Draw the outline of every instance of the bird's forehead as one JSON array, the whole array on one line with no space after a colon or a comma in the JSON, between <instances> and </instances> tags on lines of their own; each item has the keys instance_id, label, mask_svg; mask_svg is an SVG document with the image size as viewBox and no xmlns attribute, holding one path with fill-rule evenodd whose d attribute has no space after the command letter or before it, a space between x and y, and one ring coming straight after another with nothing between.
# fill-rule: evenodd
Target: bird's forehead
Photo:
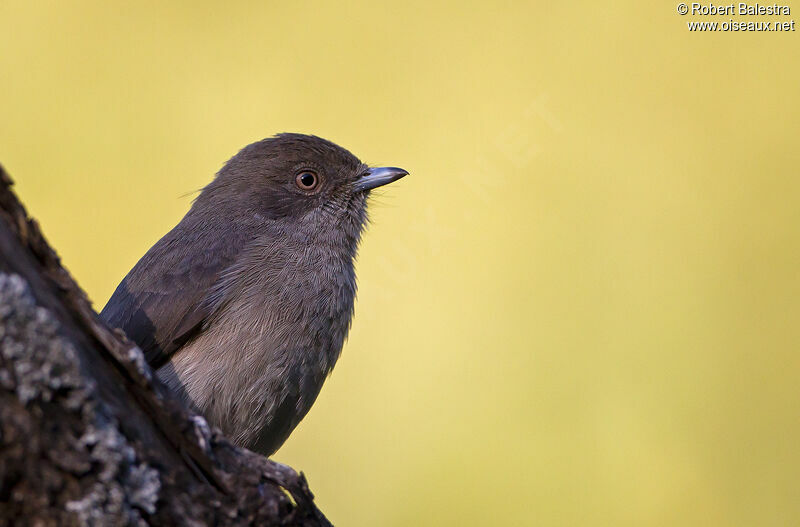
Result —
<instances>
[{"instance_id":1,"label":"bird's forehead","mask_svg":"<svg viewBox=\"0 0 800 527\"><path fill-rule=\"evenodd\" d=\"M322 165L326 168L334 168L359 169L362 164L360 160L347 150L329 141L318 137L299 134L281 134L268 140L268 148L278 157L294 163L310 162Z\"/></svg>"}]
</instances>

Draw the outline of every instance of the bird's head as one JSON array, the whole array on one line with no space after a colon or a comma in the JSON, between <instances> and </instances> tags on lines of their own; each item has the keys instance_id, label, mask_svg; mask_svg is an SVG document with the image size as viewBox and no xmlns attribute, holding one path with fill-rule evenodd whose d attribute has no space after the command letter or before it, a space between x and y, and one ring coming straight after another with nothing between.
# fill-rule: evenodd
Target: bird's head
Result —
<instances>
[{"instance_id":1,"label":"bird's head","mask_svg":"<svg viewBox=\"0 0 800 527\"><path fill-rule=\"evenodd\" d=\"M372 189L390 183L408 174L404 169L390 167L369 167L344 148L319 137L292 133L285 133L253 143L245 147L225 164L213 182L208 185L197 198L196 204L223 214L257 216L275 222L310 229L356 228L360 230L366 218L366 199Z\"/></svg>"}]
</instances>

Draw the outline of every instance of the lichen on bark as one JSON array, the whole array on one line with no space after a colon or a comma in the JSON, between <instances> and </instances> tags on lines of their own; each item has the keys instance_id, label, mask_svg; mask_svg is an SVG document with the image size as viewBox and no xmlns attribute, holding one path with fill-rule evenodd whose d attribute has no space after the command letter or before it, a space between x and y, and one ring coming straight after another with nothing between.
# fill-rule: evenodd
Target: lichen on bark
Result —
<instances>
[{"instance_id":1,"label":"lichen on bark","mask_svg":"<svg viewBox=\"0 0 800 527\"><path fill-rule=\"evenodd\" d=\"M42 439L20 446L39 452L42 464L18 463L14 470L2 470L2 490L7 496L4 519L10 522L31 515L58 523L77 523L83 525L146 525L141 515L154 513L160 487L159 472L139 460L98 396L94 382L82 372L79 357L71 343L59 334L59 323L45 308L38 306L25 281L18 275L0 273L0 387L12 395L33 419L22 429L11 430L20 419L2 420L2 437L24 440L31 427L37 427ZM53 497L45 503L39 502L37 511L26 510L26 501L16 502L15 484L57 486L59 477L73 492L46 494ZM48 419L54 411L70 414L71 419ZM11 468L14 459L5 459L3 469ZM69 424L82 423L82 428ZM3 405L10 410L13 406Z\"/></svg>"}]
</instances>

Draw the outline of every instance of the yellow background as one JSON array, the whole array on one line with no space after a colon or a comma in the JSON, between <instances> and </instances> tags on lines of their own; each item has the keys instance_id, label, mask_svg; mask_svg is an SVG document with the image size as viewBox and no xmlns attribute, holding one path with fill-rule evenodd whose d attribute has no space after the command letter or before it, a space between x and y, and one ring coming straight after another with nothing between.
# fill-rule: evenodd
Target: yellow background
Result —
<instances>
[{"instance_id":1,"label":"yellow background","mask_svg":"<svg viewBox=\"0 0 800 527\"><path fill-rule=\"evenodd\" d=\"M3 0L0 4L0 159L17 183L17 191L71 271L100 309L130 266L187 211L192 196L240 146L280 131L312 132L341 144L369 163L403 166L413 174L377 194L358 263L360 290L354 325L340 362L314 408L276 458L306 472L322 509L340 526L455 525L795 525L800 523L800 182L800 44L797 33L689 33L687 20L725 21L731 17L680 17L673 2L432 3L428 2L84 2Z\"/></svg>"}]
</instances>

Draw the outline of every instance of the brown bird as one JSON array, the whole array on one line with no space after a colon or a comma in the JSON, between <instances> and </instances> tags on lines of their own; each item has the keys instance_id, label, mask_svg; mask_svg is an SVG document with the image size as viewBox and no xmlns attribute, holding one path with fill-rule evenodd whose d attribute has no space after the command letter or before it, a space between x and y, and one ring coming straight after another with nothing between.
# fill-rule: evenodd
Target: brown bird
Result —
<instances>
[{"instance_id":1,"label":"brown bird","mask_svg":"<svg viewBox=\"0 0 800 527\"><path fill-rule=\"evenodd\" d=\"M160 380L239 445L270 455L279 448L309 410L337 360L350 327L356 291L354 260L367 217L367 198L371 190L406 176L406 170L390 167L370 168L345 149L319 137L296 134L282 134L248 145L226 163L211 183L203 189L184 218L149 250L121 282L100 315L111 325L122 328L140 347Z\"/></svg>"}]
</instances>

